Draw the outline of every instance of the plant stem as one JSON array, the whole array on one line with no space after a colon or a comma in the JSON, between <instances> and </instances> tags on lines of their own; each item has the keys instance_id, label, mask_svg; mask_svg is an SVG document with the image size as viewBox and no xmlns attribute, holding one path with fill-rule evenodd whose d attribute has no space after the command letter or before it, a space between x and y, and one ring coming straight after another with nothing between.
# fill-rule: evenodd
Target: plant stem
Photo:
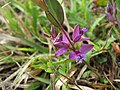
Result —
<instances>
[{"instance_id":1,"label":"plant stem","mask_svg":"<svg viewBox=\"0 0 120 90\"><path fill-rule=\"evenodd\" d=\"M63 27L60 23L49 10L48 12L50 15L55 21L58 25L60 30L62 31L68 40L72 47L72 50L75 51L74 45L73 44L70 39L66 33L66 32Z\"/></svg>"}]
</instances>

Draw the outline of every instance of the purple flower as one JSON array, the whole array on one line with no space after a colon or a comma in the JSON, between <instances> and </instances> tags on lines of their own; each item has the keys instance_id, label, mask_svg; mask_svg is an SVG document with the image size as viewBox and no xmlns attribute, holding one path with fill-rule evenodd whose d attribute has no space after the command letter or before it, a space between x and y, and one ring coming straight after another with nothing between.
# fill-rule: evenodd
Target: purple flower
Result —
<instances>
[{"instance_id":1,"label":"purple flower","mask_svg":"<svg viewBox=\"0 0 120 90\"><path fill-rule=\"evenodd\" d=\"M80 50L76 50L75 52L70 52L69 57L70 60L76 60L76 62L80 61L81 62L86 59L85 54L86 56L86 53L90 51L93 47L93 45L91 44L85 44L81 46Z\"/></svg>"},{"instance_id":2,"label":"purple flower","mask_svg":"<svg viewBox=\"0 0 120 90\"><path fill-rule=\"evenodd\" d=\"M106 12L107 19L112 22L114 22L114 18L113 17L110 13Z\"/></svg>"},{"instance_id":3,"label":"purple flower","mask_svg":"<svg viewBox=\"0 0 120 90\"><path fill-rule=\"evenodd\" d=\"M59 48L58 51L55 52L55 56L59 56L63 54L68 51L68 49L70 45L70 43L65 35L63 33L62 37L60 37L56 42L55 40L54 46L58 48ZM66 31L66 34L70 40L70 38L69 35Z\"/></svg>"},{"instance_id":4,"label":"purple flower","mask_svg":"<svg viewBox=\"0 0 120 90\"><path fill-rule=\"evenodd\" d=\"M80 30L78 24L77 24L74 29L72 36L72 37L73 42L77 43L76 42L89 40L89 38L82 38L82 35L88 31L88 29L86 28L82 28L84 29Z\"/></svg>"},{"instance_id":5,"label":"purple flower","mask_svg":"<svg viewBox=\"0 0 120 90\"><path fill-rule=\"evenodd\" d=\"M57 36L55 30L54 25L52 25L51 28L51 32L50 33L51 35L51 39L54 43L54 41Z\"/></svg>"},{"instance_id":6,"label":"purple flower","mask_svg":"<svg viewBox=\"0 0 120 90\"><path fill-rule=\"evenodd\" d=\"M107 16L108 20L115 23L115 21L119 21L118 20L116 16L117 14L117 9L115 0L112 1L114 2L110 3L110 0L108 2L107 8L107 12L105 12L106 16ZM117 23L118 23L119 22L117 22Z\"/></svg>"},{"instance_id":7,"label":"purple flower","mask_svg":"<svg viewBox=\"0 0 120 90\"><path fill-rule=\"evenodd\" d=\"M117 11L116 4L115 0L113 2L113 13L116 17Z\"/></svg>"},{"instance_id":8,"label":"purple flower","mask_svg":"<svg viewBox=\"0 0 120 90\"><path fill-rule=\"evenodd\" d=\"M107 8L107 12L109 12L112 16L113 12L113 9L111 4L109 0L108 3Z\"/></svg>"},{"instance_id":9,"label":"purple flower","mask_svg":"<svg viewBox=\"0 0 120 90\"><path fill-rule=\"evenodd\" d=\"M77 42L79 42L89 40L89 38L82 38L82 35L88 31L86 28L84 28L81 30L80 30L78 25L76 25L73 32L72 36L72 40L71 40L69 35L68 32L65 31L65 35L64 33L62 36L58 38L54 38L55 42L54 40L54 46L59 49L55 52L55 56L59 56L67 52L69 48L70 50L71 48L70 47L71 43L68 41L72 41L73 45ZM52 33L53 34L55 35L56 34ZM52 30L54 30L53 28ZM66 36L67 34L67 38Z\"/></svg>"},{"instance_id":10,"label":"purple flower","mask_svg":"<svg viewBox=\"0 0 120 90\"><path fill-rule=\"evenodd\" d=\"M56 40L57 35L55 31L54 25L52 25L51 28L50 35L49 35L43 31L42 33L45 37L50 38L51 38L52 42L54 42L55 38Z\"/></svg>"}]
</instances>

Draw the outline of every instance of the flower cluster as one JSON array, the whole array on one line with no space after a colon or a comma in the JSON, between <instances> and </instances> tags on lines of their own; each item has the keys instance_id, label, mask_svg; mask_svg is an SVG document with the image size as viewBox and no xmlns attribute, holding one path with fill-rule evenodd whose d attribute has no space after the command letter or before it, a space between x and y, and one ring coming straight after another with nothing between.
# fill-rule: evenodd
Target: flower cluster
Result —
<instances>
[{"instance_id":1,"label":"flower cluster","mask_svg":"<svg viewBox=\"0 0 120 90\"><path fill-rule=\"evenodd\" d=\"M114 2L110 3L110 0L109 1L107 7L107 12L105 12L106 16L107 16L108 20L116 24L118 24L118 26L120 26L120 22L117 17L117 9L115 0L112 1Z\"/></svg>"},{"instance_id":2,"label":"flower cluster","mask_svg":"<svg viewBox=\"0 0 120 90\"><path fill-rule=\"evenodd\" d=\"M88 38L83 38L82 35L88 31L87 28L83 28L81 31L78 25L76 25L72 34L72 40L70 37L68 33L69 32L64 31L66 32L61 35L63 36L58 37L56 33L55 34L55 29L53 25L51 28L51 36L52 42L53 42L55 47L59 49L55 52L55 56L59 56L65 53L69 50L71 50L73 51L69 53L69 58L70 60L74 60L82 62L82 60L85 60L85 57L86 53L90 51L93 47L93 45L91 44L83 44L80 48L79 50L76 50L74 46L76 44L74 43L85 41L90 39Z\"/></svg>"}]
</instances>

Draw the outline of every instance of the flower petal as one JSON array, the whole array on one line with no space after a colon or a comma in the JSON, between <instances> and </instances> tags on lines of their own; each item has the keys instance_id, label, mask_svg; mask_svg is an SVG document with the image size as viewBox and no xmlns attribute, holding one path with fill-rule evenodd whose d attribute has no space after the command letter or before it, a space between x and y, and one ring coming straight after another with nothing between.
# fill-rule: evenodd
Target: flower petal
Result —
<instances>
[{"instance_id":1,"label":"flower petal","mask_svg":"<svg viewBox=\"0 0 120 90\"><path fill-rule=\"evenodd\" d=\"M91 40L89 38L82 38L78 41L84 41Z\"/></svg>"},{"instance_id":2,"label":"flower petal","mask_svg":"<svg viewBox=\"0 0 120 90\"><path fill-rule=\"evenodd\" d=\"M89 30L86 28L82 28L84 29L80 30L80 33L82 30L83 34L87 32Z\"/></svg>"},{"instance_id":3,"label":"flower petal","mask_svg":"<svg viewBox=\"0 0 120 90\"><path fill-rule=\"evenodd\" d=\"M80 63L84 60L86 59L85 54L81 54L81 52L79 52L78 50L74 52L70 52L69 57L70 60L76 60L77 63L79 60Z\"/></svg>"},{"instance_id":4,"label":"flower petal","mask_svg":"<svg viewBox=\"0 0 120 90\"><path fill-rule=\"evenodd\" d=\"M74 52L70 52L69 57L70 60L76 60L77 58L77 54Z\"/></svg>"},{"instance_id":5,"label":"flower petal","mask_svg":"<svg viewBox=\"0 0 120 90\"><path fill-rule=\"evenodd\" d=\"M76 42L80 41L81 37L81 35L79 35L73 40L76 44Z\"/></svg>"},{"instance_id":6,"label":"flower petal","mask_svg":"<svg viewBox=\"0 0 120 90\"><path fill-rule=\"evenodd\" d=\"M68 48L69 46L70 45L62 41L60 42L55 42L54 45L55 47L60 48L65 47L63 48Z\"/></svg>"},{"instance_id":7,"label":"flower petal","mask_svg":"<svg viewBox=\"0 0 120 90\"><path fill-rule=\"evenodd\" d=\"M74 40L78 35L79 37L79 31L80 33L79 29L80 31L78 24L74 27L74 30L72 36L73 42Z\"/></svg>"},{"instance_id":8,"label":"flower petal","mask_svg":"<svg viewBox=\"0 0 120 90\"><path fill-rule=\"evenodd\" d=\"M109 0L108 3L107 8L107 12L109 12L112 16L113 12L113 9L111 4Z\"/></svg>"},{"instance_id":9,"label":"flower petal","mask_svg":"<svg viewBox=\"0 0 120 90\"><path fill-rule=\"evenodd\" d=\"M62 39L63 42L67 43L67 44L70 44L69 40L68 39L69 38L71 40L69 35L68 32L65 31L66 34L67 35L67 37L65 36L65 34L63 34ZM67 38L68 37L68 38Z\"/></svg>"},{"instance_id":10,"label":"flower petal","mask_svg":"<svg viewBox=\"0 0 120 90\"><path fill-rule=\"evenodd\" d=\"M60 48L59 50L55 52L55 56L59 56L65 53L65 51L66 53L68 49L66 48Z\"/></svg>"},{"instance_id":11,"label":"flower petal","mask_svg":"<svg viewBox=\"0 0 120 90\"><path fill-rule=\"evenodd\" d=\"M93 45L91 44L85 44L81 46L80 50L81 54L85 54L90 51L93 47Z\"/></svg>"},{"instance_id":12,"label":"flower petal","mask_svg":"<svg viewBox=\"0 0 120 90\"><path fill-rule=\"evenodd\" d=\"M78 60L81 64L83 60L86 60L86 58L85 54L78 53L80 54L77 55L77 57L76 61L78 62Z\"/></svg>"},{"instance_id":13,"label":"flower petal","mask_svg":"<svg viewBox=\"0 0 120 90\"><path fill-rule=\"evenodd\" d=\"M116 15L117 13L116 3L115 0L113 2L113 14Z\"/></svg>"},{"instance_id":14,"label":"flower petal","mask_svg":"<svg viewBox=\"0 0 120 90\"><path fill-rule=\"evenodd\" d=\"M113 16L109 13L105 13L107 17L108 20L112 22L114 22L114 20Z\"/></svg>"}]
</instances>

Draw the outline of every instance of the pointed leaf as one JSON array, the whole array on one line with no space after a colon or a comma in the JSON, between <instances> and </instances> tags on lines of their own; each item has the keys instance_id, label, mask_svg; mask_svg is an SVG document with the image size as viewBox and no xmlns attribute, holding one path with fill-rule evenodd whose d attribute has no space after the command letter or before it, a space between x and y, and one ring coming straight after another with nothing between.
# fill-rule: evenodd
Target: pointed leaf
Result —
<instances>
[{"instance_id":1,"label":"pointed leaf","mask_svg":"<svg viewBox=\"0 0 120 90\"><path fill-rule=\"evenodd\" d=\"M53 1L49 0L45 0L46 3L50 11L57 20L62 24L64 20L64 15L63 10L60 4L57 0L51 0ZM46 11L46 15L50 22L56 26L58 26L56 22L51 15L47 12Z\"/></svg>"},{"instance_id":2,"label":"pointed leaf","mask_svg":"<svg viewBox=\"0 0 120 90\"><path fill-rule=\"evenodd\" d=\"M95 5L96 4L98 6L106 6L108 2L108 0L95 0L93 1Z\"/></svg>"},{"instance_id":3,"label":"pointed leaf","mask_svg":"<svg viewBox=\"0 0 120 90\"><path fill-rule=\"evenodd\" d=\"M46 11L48 11L48 8L44 0L31 0L39 6Z\"/></svg>"},{"instance_id":4,"label":"pointed leaf","mask_svg":"<svg viewBox=\"0 0 120 90\"><path fill-rule=\"evenodd\" d=\"M32 83L26 88L23 90L35 90L39 88L40 86L40 82L36 82Z\"/></svg>"},{"instance_id":5,"label":"pointed leaf","mask_svg":"<svg viewBox=\"0 0 120 90\"><path fill-rule=\"evenodd\" d=\"M35 48L39 51L47 53L50 51L48 49L42 46L38 45L37 44L26 39L22 39L24 43L30 46Z\"/></svg>"}]
</instances>

